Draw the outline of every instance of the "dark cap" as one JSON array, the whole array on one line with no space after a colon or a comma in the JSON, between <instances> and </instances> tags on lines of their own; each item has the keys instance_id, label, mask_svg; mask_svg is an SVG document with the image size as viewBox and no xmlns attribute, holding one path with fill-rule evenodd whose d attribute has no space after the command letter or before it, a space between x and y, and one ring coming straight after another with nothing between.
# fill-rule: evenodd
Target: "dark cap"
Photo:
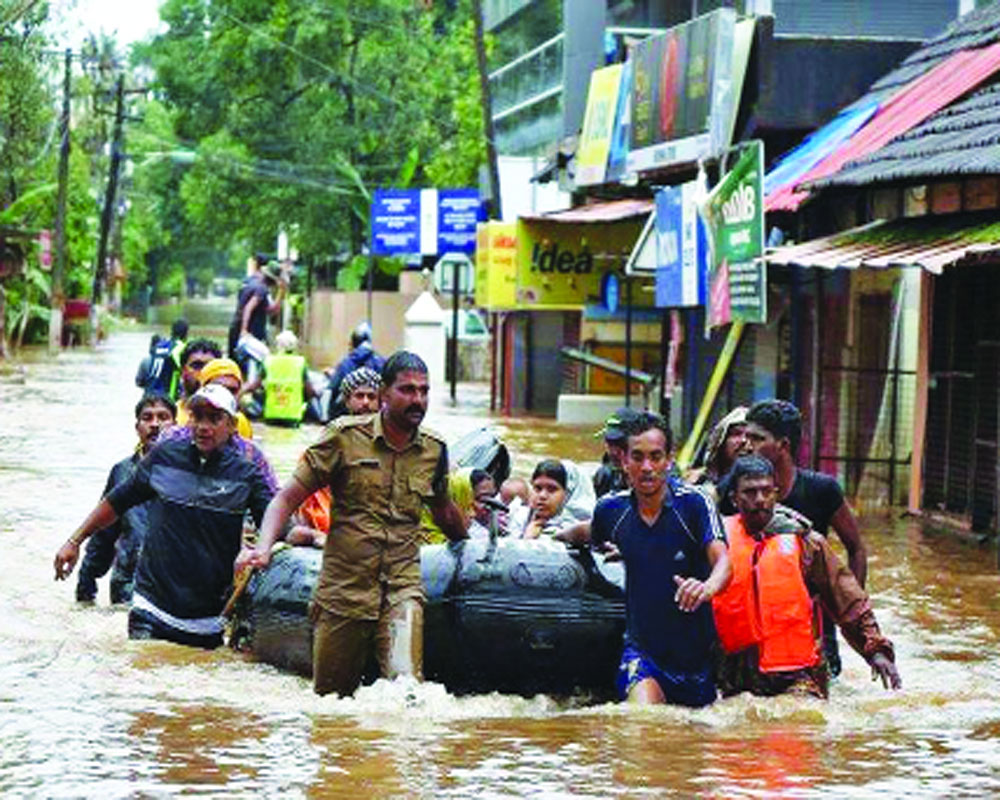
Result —
<instances>
[{"instance_id":1,"label":"dark cap","mask_svg":"<svg viewBox=\"0 0 1000 800\"><path fill-rule=\"evenodd\" d=\"M608 417L602 429L600 429L596 435L604 437L605 441L612 442L619 441L624 442L629 436L628 430L630 423L640 416L641 413L629 407L619 407L612 415Z\"/></svg>"}]
</instances>

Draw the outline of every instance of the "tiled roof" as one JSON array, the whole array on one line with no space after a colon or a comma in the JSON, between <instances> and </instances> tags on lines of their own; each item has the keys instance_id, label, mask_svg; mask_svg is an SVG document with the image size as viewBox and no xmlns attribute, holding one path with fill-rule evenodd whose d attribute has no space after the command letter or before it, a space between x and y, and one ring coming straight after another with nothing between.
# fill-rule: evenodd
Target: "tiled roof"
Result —
<instances>
[{"instance_id":1,"label":"tiled roof","mask_svg":"<svg viewBox=\"0 0 1000 800\"><path fill-rule=\"evenodd\" d=\"M772 264L835 269L918 267L939 275L945 268L973 263L982 259L995 259L1000 252L1000 225L992 212L982 214L959 214L942 217L903 219L890 222L881 221L806 242L777 248L768 252L765 259Z\"/></svg>"},{"instance_id":2,"label":"tiled roof","mask_svg":"<svg viewBox=\"0 0 1000 800\"><path fill-rule=\"evenodd\" d=\"M880 120L881 112L834 156L780 191L791 196L791 200L768 196L768 210L795 210L808 195L804 191L835 187L849 187L953 175L1000 174L1000 92L994 82L997 75L987 76L984 84L982 71L957 97L947 100L947 104L924 118L907 110L910 127L897 126L896 134L875 149L857 148L854 139L871 138L867 129ZM1000 41L1000 2L995 2L963 16L904 60L900 65L875 83L868 94L856 101L852 107L877 99L883 105L889 105L916 87L921 87L916 97L907 99L903 106L923 105L936 90L937 79L929 82L936 86L927 86L933 69L940 67L949 73L941 81L951 81L951 70L944 63L958 63L961 53L985 56L988 49Z\"/></svg>"},{"instance_id":3,"label":"tiled roof","mask_svg":"<svg viewBox=\"0 0 1000 800\"><path fill-rule=\"evenodd\" d=\"M960 50L983 48L1000 40L1000 2L995 2L966 14L952 23L940 34L927 42L903 61L898 67L875 82L871 91L879 93L901 87Z\"/></svg>"}]
</instances>

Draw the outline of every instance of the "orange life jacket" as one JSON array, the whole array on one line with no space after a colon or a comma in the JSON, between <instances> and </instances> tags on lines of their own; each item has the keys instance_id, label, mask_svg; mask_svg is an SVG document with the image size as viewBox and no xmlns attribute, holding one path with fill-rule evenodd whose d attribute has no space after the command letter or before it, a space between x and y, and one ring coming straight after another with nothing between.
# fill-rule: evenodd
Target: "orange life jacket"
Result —
<instances>
[{"instance_id":1,"label":"orange life jacket","mask_svg":"<svg viewBox=\"0 0 1000 800\"><path fill-rule=\"evenodd\" d=\"M725 519L733 575L730 585L712 599L717 634L726 652L734 653L754 645L758 646L758 665L761 672L784 672L816 665L820 659L817 637L814 633L815 609L801 573L801 540L797 534L776 534L757 541L747 532L740 516L736 515Z\"/></svg>"}]
</instances>

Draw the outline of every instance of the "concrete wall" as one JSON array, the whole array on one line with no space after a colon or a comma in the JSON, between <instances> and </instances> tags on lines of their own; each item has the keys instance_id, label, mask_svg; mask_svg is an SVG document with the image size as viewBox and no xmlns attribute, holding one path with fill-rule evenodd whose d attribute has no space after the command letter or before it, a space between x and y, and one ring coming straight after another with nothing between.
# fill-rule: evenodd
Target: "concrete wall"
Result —
<instances>
[{"instance_id":1,"label":"concrete wall","mask_svg":"<svg viewBox=\"0 0 1000 800\"><path fill-rule=\"evenodd\" d=\"M313 291L306 304L303 344L302 349L312 366L319 369L338 363L349 351L350 334L354 327L367 318L367 292L342 292L326 289ZM404 346L404 313L419 295L390 292L375 292L373 296L373 343L377 352L386 356Z\"/></svg>"}]
</instances>

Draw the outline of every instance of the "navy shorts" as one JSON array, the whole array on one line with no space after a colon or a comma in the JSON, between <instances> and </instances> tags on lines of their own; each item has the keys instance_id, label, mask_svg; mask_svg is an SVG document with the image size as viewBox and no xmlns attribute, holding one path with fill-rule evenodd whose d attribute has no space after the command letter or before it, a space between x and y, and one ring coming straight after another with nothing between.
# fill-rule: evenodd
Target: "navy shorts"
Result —
<instances>
[{"instance_id":1,"label":"navy shorts","mask_svg":"<svg viewBox=\"0 0 1000 800\"><path fill-rule=\"evenodd\" d=\"M672 672L661 669L652 659L633 644L626 643L622 656L616 680L616 686L621 699L627 699L629 693L639 682L652 677L659 685L668 703L693 707L702 707L710 704L716 700L716 688L711 668L698 672Z\"/></svg>"}]
</instances>

